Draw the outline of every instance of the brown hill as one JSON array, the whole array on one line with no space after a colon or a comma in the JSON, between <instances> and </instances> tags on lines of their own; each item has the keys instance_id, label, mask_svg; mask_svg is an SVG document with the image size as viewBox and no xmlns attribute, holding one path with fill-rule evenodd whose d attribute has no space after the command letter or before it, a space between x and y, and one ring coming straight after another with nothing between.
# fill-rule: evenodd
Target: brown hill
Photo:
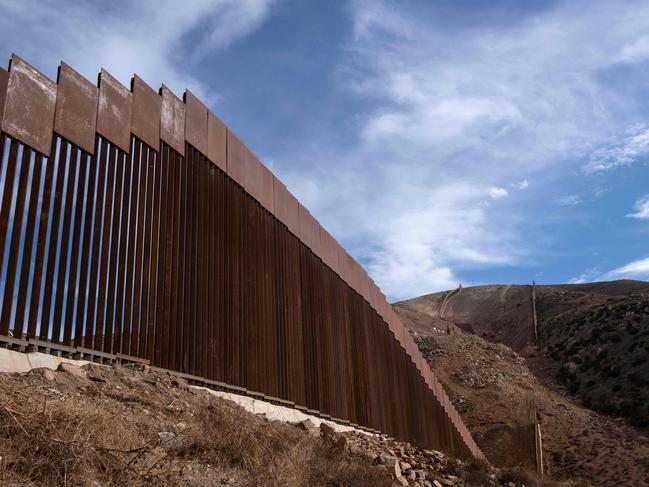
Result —
<instances>
[{"instance_id":1,"label":"brown hill","mask_svg":"<svg viewBox=\"0 0 649 487\"><path fill-rule=\"evenodd\" d=\"M561 478L580 478L594 485L649 485L649 441L645 434L622 421L592 411L588 407L601 411L644 415L645 411L641 388L646 363L639 360L647 356L644 346L644 333L647 329L645 314L646 302L642 295L624 296L630 292L647 292L649 284L635 281L581 285L536 286L536 303L540 342L538 350L534 342L532 286L482 286L464 289L447 303L443 319L438 315L448 292L429 295L395 304L394 308L408 326L483 450L494 463L509 466L517 461L517 433L525 403L533 397L536 402L542 427L545 459L549 472ZM580 386L575 392L584 396L571 396L557 376L569 385L578 379ZM451 335L446 335L446 319L459 324ZM602 394L616 397L615 401L601 402ZM640 392L641 400L629 402L620 397L632 398ZM615 376L617 365L626 372ZM593 400L589 402L587 392L592 392ZM575 377L567 374L564 364ZM628 349L635 344L632 354Z\"/></svg>"},{"instance_id":2,"label":"brown hill","mask_svg":"<svg viewBox=\"0 0 649 487\"><path fill-rule=\"evenodd\" d=\"M534 340L532 285L486 285L465 288L450 298L445 307L444 316L440 317L441 308L451 291L433 293L393 304L394 308L406 316L414 312L417 319L411 321L413 331L425 330L432 326L445 330L445 319L466 331L476 334L494 342L502 343L517 351L521 351ZM605 303L609 297L643 293L649 293L649 282L630 280L577 284L536 285L537 313L539 324L559 314L578 308L589 308L594 305Z\"/></svg>"},{"instance_id":3,"label":"brown hill","mask_svg":"<svg viewBox=\"0 0 649 487\"><path fill-rule=\"evenodd\" d=\"M440 317L441 310L449 291L431 294L394 304L393 307L403 315L414 312L418 315L417 320L410 320L409 324L415 332L424 331L432 325L440 329L446 329L444 318L464 330L507 345L514 350L520 350L526 346L533 333L533 325L531 309L531 286L494 285L464 288L446 302L444 316Z\"/></svg>"}]
</instances>

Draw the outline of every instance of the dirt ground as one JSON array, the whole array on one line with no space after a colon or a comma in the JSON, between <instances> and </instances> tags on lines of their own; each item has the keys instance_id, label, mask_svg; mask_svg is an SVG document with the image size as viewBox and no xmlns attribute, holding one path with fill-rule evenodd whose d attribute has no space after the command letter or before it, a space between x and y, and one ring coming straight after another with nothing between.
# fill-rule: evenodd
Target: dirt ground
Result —
<instances>
[{"instance_id":1,"label":"dirt ground","mask_svg":"<svg viewBox=\"0 0 649 487\"><path fill-rule=\"evenodd\" d=\"M491 286L488 290L480 289L477 298L471 298L471 288L464 290L464 301L456 303L454 312L447 316L452 320L454 315L461 318L461 328L453 326L451 336L444 332L446 326L439 318L438 311L444 292L396 304L395 310L411 330L422 351L448 392L480 447L495 465L510 466L516 449L515 431L521 420L520 415L526 401L533 399L537 403L542 431L544 456L548 472L556 478L571 479L595 486L649 486L649 440L643 431L633 428L622 419L599 414L583 406L578 398L570 394L561 383L555 380L556 364L550 363L544 354L533 346L522 347L518 340L510 341L511 345L519 348L520 355L498 341L498 337L514 338L516 323L506 317L530 313L522 299L520 306L506 307L517 299L500 298L517 295L505 286ZM648 287L632 283L607 283L602 289L608 294L589 297L586 291L574 286L567 290L561 288L562 301L546 300L540 320L550 319L576 306L590 305L622 292L631 285L634 291ZM530 320L521 319L521 334L529 336ZM484 308L471 312L470 305L481 302ZM540 291L558 293L556 287Z\"/></svg>"},{"instance_id":2,"label":"dirt ground","mask_svg":"<svg viewBox=\"0 0 649 487\"><path fill-rule=\"evenodd\" d=\"M408 444L355 432L339 434L326 427L316 428L310 421L293 425L267 420L205 390L190 386L181 379L143 367L109 367L90 364L84 367L66 366L61 370L38 369L22 374L0 374L0 485L7 486L219 486L223 485L314 486L378 486L401 485L446 487L459 486L551 486L556 484L536 480L523 472L498 470L476 462L449 458L439 452L418 449Z\"/></svg>"}]
</instances>

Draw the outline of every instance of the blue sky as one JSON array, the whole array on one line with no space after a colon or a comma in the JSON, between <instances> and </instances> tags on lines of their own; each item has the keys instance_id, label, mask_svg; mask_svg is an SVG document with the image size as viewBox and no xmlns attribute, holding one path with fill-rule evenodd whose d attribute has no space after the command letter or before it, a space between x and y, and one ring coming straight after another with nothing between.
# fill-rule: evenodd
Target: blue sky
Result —
<instances>
[{"instance_id":1,"label":"blue sky","mask_svg":"<svg viewBox=\"0 0 649 487\"><path fill-rule=\"evenodd\" d=\"M487 283L572 282L624 278L649 279L649 3L641 1L453 1L388 1L250 0L105 2L27 1L0 0L0 56L5 59L15 52L53 78L61 58L92 80L103 66L126 84L135 71L156 88L163 82L180 94L188 86L210 106L289 187L331 233L359 260L391 299L399 299L456 286Z\"/></svg>"}]
</instances>

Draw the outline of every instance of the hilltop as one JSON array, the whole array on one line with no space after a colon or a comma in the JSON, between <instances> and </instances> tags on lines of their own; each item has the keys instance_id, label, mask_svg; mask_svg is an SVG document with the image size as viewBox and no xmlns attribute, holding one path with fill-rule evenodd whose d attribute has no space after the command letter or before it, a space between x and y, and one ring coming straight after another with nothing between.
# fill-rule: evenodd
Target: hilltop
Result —
<instances>
[{"instance_id":1,"label":"hilltop","mask_svg":"<svg viewBox=\"0 0 649 487\"><path fill-rule=\"evenodd\" d=\"M646 341L649 331L647 295L649 284L637 280L577 285L536 286L536 296L539 342L535 342L531 286L496 285L465 288L447 303L443 319L438 315L448 292L432 294L394 304L394 308L410 330L431 367L439 377L479 445L494 464L510 466L518 461L517 427L522 423L521 413L529 400L536 403L542 430L546 466L551 475L561 478L581 479L592 485L649 485L649 442L644 426L647 387L643 386L647 364ZM445 333L448 325L452 334Z\"/></svg>"}]
</instances>

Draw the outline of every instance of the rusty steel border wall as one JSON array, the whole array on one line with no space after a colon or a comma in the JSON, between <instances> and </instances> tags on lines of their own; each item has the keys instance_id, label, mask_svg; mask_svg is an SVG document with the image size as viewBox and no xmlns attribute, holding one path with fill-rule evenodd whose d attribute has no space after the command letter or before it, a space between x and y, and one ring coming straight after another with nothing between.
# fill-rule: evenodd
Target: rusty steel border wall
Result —
<instances>
[{"instance_id":1,"label":"rusty steel border wall","mask_svg":"<svg viewBox=\"0 0 649 487\"><path fill-rule=\"evenodd\" d=\"M0 249L5 276L0 315L0 341L34 348L43 347L101 357L130 356L149 360L151 364L215 385L222 385L427 447L484 458L443 389L376 283L240 140L189 90L181 100L163 85L157 93L135 74L129 90L103 69L97 86L61 62L56 84L14 54L6 71L0 68L0 175L4 175L0 204Z\"/></svg>"}]
</instances>

